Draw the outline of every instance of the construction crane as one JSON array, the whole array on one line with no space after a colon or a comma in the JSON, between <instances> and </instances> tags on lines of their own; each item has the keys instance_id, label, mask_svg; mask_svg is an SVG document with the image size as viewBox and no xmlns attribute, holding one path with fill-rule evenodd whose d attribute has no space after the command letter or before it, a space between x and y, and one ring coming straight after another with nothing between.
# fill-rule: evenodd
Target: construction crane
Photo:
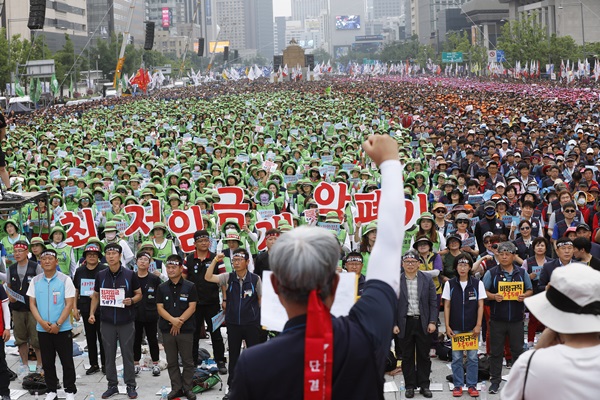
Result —
<instances>
[{"instance_id":1,"label":"construction crane","mask_svg":"<svg viewBox=\"0 0 600 400\"><path fill-rule=\"evenodd\" d=\"M130 38L130 31L133 18L136 0L132 0L129 10L127 26L126 30L123 34L123 42L122 42L114 77L113 86L117 91L117 96L120 97L122 88L119 85L125 60L125 50Z\"/></svg>"}]
</instances>

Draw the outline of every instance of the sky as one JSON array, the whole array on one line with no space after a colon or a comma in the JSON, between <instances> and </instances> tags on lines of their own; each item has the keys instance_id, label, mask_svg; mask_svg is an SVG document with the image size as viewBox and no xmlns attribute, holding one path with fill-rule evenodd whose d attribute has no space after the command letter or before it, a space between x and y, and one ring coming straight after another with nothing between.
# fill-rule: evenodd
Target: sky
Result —
<instances>
[{"instance_id":1,"label":"sky","mask_svg":"<svg viewBox=\"0 0 600 400\"><path fill-rule=\"evenodd\" d=\"M273 0L273 7L274 17L281 16L290 16L291 14L291 4L290 0Z\"/></svg>"}]
</instances>

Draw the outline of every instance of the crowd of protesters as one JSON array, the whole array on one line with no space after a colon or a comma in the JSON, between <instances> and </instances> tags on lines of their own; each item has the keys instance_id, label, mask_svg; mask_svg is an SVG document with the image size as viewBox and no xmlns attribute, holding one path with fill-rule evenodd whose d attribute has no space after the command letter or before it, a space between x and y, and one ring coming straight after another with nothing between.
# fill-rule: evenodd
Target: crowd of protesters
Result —
<instances>
[{"instance_id":1,"label":"crowd of protesters","mask_svg":"<svg viewBox=\"0 0 600 400\"><path fill-rule=\"evenodd\" d=\"M367 81L339 79L289 84L247 83L212 83L196 87L158 91L151 95L38 110L30 115L7 115L7 138L1 143L13 192L47 191L49 200L26 205L18 212L5 212L0 220L3 265L1 279L7 283L13 324L12 329L24 363L28 344L36 350L48 333L69 331L68 313L83 317L90 359L89 373L106 372L109 386L102 399L118 393L114 355L119 341L129 398L137 398L135 375L139 370L142 330L149 339L153 374L158 377L157 322L167 354L173 391L168 398L195 398L190 386L190 371L198 362L198 341L209 331L219 372L233 374L242 340L250 347L267 339L260 327L261 275L269 269L268 252L279 235L303 225L321 225L334 231L340 246L339 270L358 273L360 294L377 234L377 221L354 222L360 212L354 198L340 210L320 210L314 192L321 182L347 184L348 195L371 193L381 187L381 174L360 146L369 135L391 135L399 143L405 198L416 201L423 192L427 203L415 224L407 228L402 247L403 265L398 316L394 333L396 357L402 360L408 398L419 388L425 397L431 397L428 371L440 344L439 327L450 336L466 332L481 336L490 357L491 395L500 391L502 367L511 368L523 351L533 347L544 325L524 307L525 298L549 289L554 270L575 261L600 271L600 106L597 93L588 90L446 79L384 77ZM33 307L35 275L50 277L52 266L76 283L62 304L65 311L42 315ZM194 233L194 251L185 254L179 239L166 224L175 210L186 210L195 204L202 209L203 228ZM81 214L90 207L98 235L77 249L67 245L67 228L59 222L66 210ZM123 228L133 221L123 207L132 204L149 205L152 200L160 200L164 214L148 234L123 235ZM243 223L232 218L221 222L215 207L221 201L218 188L242 187L248 209ZM470 396L478 397L473 369L477 354L470 353L466 379L453 360L454 396L460 396L465 383ZM220 330L212 331L212 318L225 309L230 358L228 372ZM123 288L123 308L107 308L100 294L105 287ZM517 300L504 300L498 282L522 282ZM286 212L292 215L264 233L255 226L260 220ZM44 351L38 358L39 369L50 373L49 390L55 389L56 371L46 371ZM470 304L468 318L457 316L461 299ZM177 354L183 355L184 373L179 373ZM65 388L74 396L75 382ZM438 311L445 310L445 321L438 319ZM49 206L50 221L43 222ZM181 303L168 303L176 295ZM108 201L110 209L97 208ZM268 250L258 248L263 239Z\"/></svg>"}]
</instances>

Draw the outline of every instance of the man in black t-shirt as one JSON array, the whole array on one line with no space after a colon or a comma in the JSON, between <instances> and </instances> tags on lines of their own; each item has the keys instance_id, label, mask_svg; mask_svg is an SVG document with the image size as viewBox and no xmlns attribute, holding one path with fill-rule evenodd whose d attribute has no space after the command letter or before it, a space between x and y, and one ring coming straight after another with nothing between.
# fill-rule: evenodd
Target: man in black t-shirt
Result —
<instances>
[{"instance_id":1,"label":"man in black t-shirt","mask_svg":"<svg viewBox=\"0 0 600 400\"><path fill-rule=\"evenodd\" d=\"M147 338L149 349L153 364L152 371L153 376L159 376L161 371L158 365L159 359L159 350L157 324L158 320L158 314L156 302L158 287L161 283L161 279L156 275L148 271L152 260L151 254L142 251L137 254L136 260L137 270L137 275L142 291L143 296L141 301L135 305L136 312L135 323L134 358L136 376L141 370L139 363L142 352L142 342L144 331Z\"/></svg>"},{"instance_id":2,"label":"man in black t-shirt","mask_svg":"<svg viewBox=\"0 0 600 400\"><path fill-rule=\"evenodd\" d=\"M205 273L215 256L215 255L208 250L210 243L209 233L205 230L200 230L194 233L195 246L196 250L188 255L185 261L185 265L187 270L187 279L195 284L198 296L198 302L195 313L196 323L196 329L194 333L192 353L194 362L198 363L198 352L201 327L206 322L210 333L215 360L219 369L219 373L223 375L227 374L226 361L224 354L224 341L219 328L213 331L212 318L220 312L219 287L215 284L205 280ZM223 309L225 309L225 304L226 298L224 292L223 301Z\"/></svg>"},{"instance_id":3,"label":"man in black t-shirt","mask_svg":"<svg viewBox=\"0 0 600 400\"><path fill-rule=\"evenodd\" d=\"M77 321L81 315L83 320L89 359L90 368L86 370L86 375L92 375L100 370L98 362L98 348L97 343L100 343L100 356L102 367L102 371L105 372L105 357L100 330L99 309L96 315L96 320L94 324L89 324L91 297L94 291L94 284L97 273L107 268L107 264L99 263L102 256L101 247L100 243L94 242L92 238L85 246L83 254L84 260L76 270L73 281L76 290L75 303L76 314L75 317Z\"/></svg>"},{"instance_id":4,"label":"man in black t-shirt","mask_svg":"<svg viewBox=\"0 0 600 400\"><path fill-rule=\"evenodd\" d=\"M196 330L194 314L198 298L197 292L193 283L183 278L183 263L180 255L170 255L166 261L166 269L169 280L159 285L156 299L158 312L160 316L159 327L163 335L163 344L167 359L172 391L168 395L168 399L173 399L184 396L189 400L195 400L196 396L192 390L193 386L192 380L195 370L194 362L191 351L194 332ZM179 367L179 358L181 358L183 372Z\"/></svg>"}]
</instances>

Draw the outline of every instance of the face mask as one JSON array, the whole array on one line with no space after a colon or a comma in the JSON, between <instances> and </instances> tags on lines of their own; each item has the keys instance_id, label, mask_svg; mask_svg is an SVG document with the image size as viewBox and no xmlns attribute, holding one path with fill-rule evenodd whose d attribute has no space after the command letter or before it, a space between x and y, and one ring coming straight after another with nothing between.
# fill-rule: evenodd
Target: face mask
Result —
<instances>
[{"instance_id":1,"label":"face mask","mask_svg":"<svg viewBox=\"0 0 600 400\"><path fill-rule=\"evenodd\" d=\"M265 193L261 193L259 198L261 203L263 204L267 204L269 202L270 196L270 195Z\"/></svg>"},{"instance_id":2,"label":"face mask","mask_svg":"<svg viewBox=\"0 0 600 400\"><path fill-rule=\"evenodd\" d=\"M196 171L200 171L200 166L195 166L194 169Z\"/></svg>"},{"instance_id":3,"label":"face mask","mask_svg":"<svg viewBox=\"0 0 600 400\"><path fill-rule=\"evenodd\" d=\"M94 197L95 201L103 201L103 197L102 194L95 194Z\"/></svg>"},{"instance_id":4,"label":"face mask","mask_svg":"<svg viewBox=\"0 0 600 400\"><path fill-rule=\"evenodd\" d=\"M586 201L585 202L585 198L581 197L579 199L578 197L577 204L580 205L584 205Z\"/></svg>"},{"instance_id":5,"label":"face mask","mask_svg":"<svg viewBox=\"0 0 600 400\"><path fill-rule=\"evenodd\" d=\"M182 201L186 201L187 200L187 196L182 195L181 197L180 195L180 197Z\"/></svg>"},{"instance_id":6,"label":"face mask","mask_svg":"<svg viewBox=\"0 0 600 400\"><path fill-rule=\"evenodd\" d=\"M105 235L107 240L111 241L115 239L116 235L116 232L107 232Z\"/></svg>"}]
</instances>

